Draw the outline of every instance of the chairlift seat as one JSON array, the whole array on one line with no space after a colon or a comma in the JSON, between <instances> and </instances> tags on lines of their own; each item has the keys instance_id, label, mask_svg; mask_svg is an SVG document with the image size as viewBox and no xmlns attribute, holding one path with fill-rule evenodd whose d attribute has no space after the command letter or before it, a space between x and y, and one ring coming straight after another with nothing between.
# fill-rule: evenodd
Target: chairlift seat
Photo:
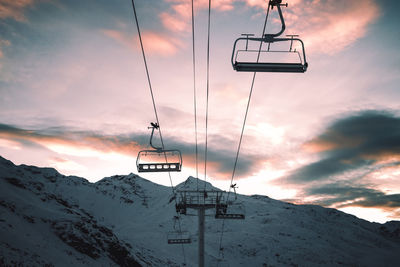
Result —
<instances>
[{"instance_id":1,"label":"chairlift seat","mask_svg":"<svg viewBox=\"0 0 400 267\"><path fill-rule=\"evenodd\" d=\"M172 231L174 232L169 232L168 235L167 240L168 244L187 244L191 243L191 241L190 234L186 231Z\"/></svg>"},{"instance_id":2,"label":"chairlift seat","mask_svg":"<svg viewBox=\"0 0 400 267\"><path fill-rule=\"evenodd\" d=\"M233 65L234 70L238 71L253 72L273 72L296 73L303 73L307 70L307 66L305 63L304 65L300 63L269 63L261 62L263 63L249 62L236 62Z\"/></svg>"},{"instance_id":3,"label":"chairlift seat","mask_svg":"<svg viewBox=\"0 0 400 267\"><path fill-rule=\"evenodd\" d=\"M179 239L181 238L178 238L174 239L168 239L168 244L187 244L191 243L191 239L189 238L185 238Z\"/></svg>"},{"instance_id":4,"label":"chairlift seat","mask_svg":"<svg viewBox=\"0 0 400 267\"><path fill-rule=\"evenodd\" d=\"M235 41L232 54L231 61L234 70L241 72L259 72L304 73L307 71L308 65L305 53L304 44L299 38L273 38L273 42L270 42L263 38L239 38ZM286 42L290 42L290 47L286 50L275 49L270 47L271 43L284 43ZM259 44L260 49L248 49L247 46L245 50L238 47L244 46L244 42ZM296 42L300 44L300 50L292 49L293 42ZM268 43L268 49L261 49L262 43ZM280 55L284 55L285 57L281 59L275 58L273 54ZM272 56L273 58L265 59L266 55ZM298 55L298 59L294 59L293 55ZM257 54L257 58L253 57Z\"/></svg>"},{"instance_id":5,"label":"chairlift seat","mask_svg":"<svg viewBox=\"0 0 400 267\"><path fill-rule=\"evenodd\" d=\"M223 203L219 203L216 207L216 211L215 216L216 219L245 219L244 210L244 206L240 203L231 203L227 204Z\"/></svg>"},{"instance_id":6,"label":"chairlift seat","mask_svg":"<svg viewBox=\"0 0 400 267\"><path fill-rule=\"evenodd\" d=\"M243 214L229 214L225 213L227 214L219 213L218 215L218 212L215 216L216 219L245 219L245 215Z\"/></svg>"},{"instance_id":7,"label":"chairlift seat","mask_svg":"<svg viewBox=\"0 0 400 267\"><path fill-rule=\"evenodd\" d=\"M138 172L180 172L182 168L182 158L180 150L143 150L139 152L136 163Z\"/></svg>"},{"instance_id":8,"label":"chairlift seat","mask_svg":"<svg viewBox=\"0 0 400 267\"><path fill-rule=\"evenodd\" d=\"M138 172L171 172L175 171L177 172L181 171L181 165L178 163L139 163L138 166Z\"/></svg>"}]
</instances>

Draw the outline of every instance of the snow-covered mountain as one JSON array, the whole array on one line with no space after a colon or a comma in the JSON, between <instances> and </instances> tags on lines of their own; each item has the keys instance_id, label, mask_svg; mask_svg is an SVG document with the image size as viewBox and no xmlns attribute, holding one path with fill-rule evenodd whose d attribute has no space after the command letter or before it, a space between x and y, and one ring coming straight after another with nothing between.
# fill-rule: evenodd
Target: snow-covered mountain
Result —
<instances>
[{"instance_id":1,"label":"snow-covered mountain","mask_svg":"<svg viewBox=\"0 0 400 267\"><path fill-rule=\"evenodd\" d=\"M181 228L191 232L193 243L185 245L176 245L167 245L166 234L174 228L175 204L171 188L155 184L134 174L108 177L94 183L78 177L61 175L55 169L21 165L16 167L12 162L0 157L0 266L168 266L197 265L197 216L182 216ZM223 240L223 260L218 266L400 266L400 222L394 221L384 224L372 223L336 210L309 205L295 205L271 199L261 195L247 196L239 195L238 200L243 203L246 213L246 220L225 220ZM206 233L205 258L206 266L217 266L222 221L208 215L206 219ZM201 188L205 183L191 177L177 188L193 189L199 183ZM213 185L207 184L207 189L211 189Z\"/></svg>"}]
</instances>

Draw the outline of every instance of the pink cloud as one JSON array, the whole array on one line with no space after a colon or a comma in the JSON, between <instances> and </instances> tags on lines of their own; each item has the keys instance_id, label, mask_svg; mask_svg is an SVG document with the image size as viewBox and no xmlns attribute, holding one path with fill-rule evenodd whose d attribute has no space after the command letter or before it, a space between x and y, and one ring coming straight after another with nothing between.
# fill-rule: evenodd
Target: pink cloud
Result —
<instances>
[{"instance_id":1,"label":"pink cloud","mask_svg":"<svg viewBox=\"0 0 400 267\"><path fill-rule=\"evenodd\" d=\"M181 16L182 17L186 18L190 18L191 16L191 4L188 2L184 2L186 3L182 3L174 4L172 7L172 8L175 12L177 14Z\"/></svg>"},{"instance_id":2,"label":"pink cloud","mask_svg":"<svg viewBox=\"0 0 400 267\"><path fill-rule=\"evenodd\" d=\"M175 32L185 32L189 30L189 24L188 24L186 19L180 18L178 16L165 12L164 12L160 14L160 16L161 20L165 28Z\"/></svg>"},{"instance_id":3,"label":"pink cloud","mask_svg":"<svg viewBox=\"0 0 400 267\"><path fill-rule=\"evenodd\" d=\"M0 2L0 18L4 19L8 18L12 18L18 21L26 21L26 19L23 13L24 9L28 6L29 6L33 4L33 0L3 0L1 1Z\"/></svg>"},{"instance_id":4,"label":"pink cloud","mask_svg":"<svg viewBox=\"0 0 400 267\"><path fill-rule=\"evenodd\" d=\"M286 24L286 34L300 34L306 46L307 52L334 54L348 47L361 38L365 36L368 30L368 26L376 21L380 14L380 10L375 0L360 0L356 1L340 0L293 0L288 2L288 8L282 8ZM248 6L259 7L265 9L267 3L263 0L244 0ZM276 23L279 23L278 19L274 19Z\"/></svg>"},{"instance_id":5,"label":"pink cloud","mask_svg":"<svg viewBox=\"0 0 400 267\"><path fill-rule=\"evenodd\" d=\"M267 2L264 0L245 0L246 4L250 6L266 7L267 6Z\"/></svg>"},{"instance_id":6,"label":"pink cloud","mask_svg":"<svg viewBox=\"0 0 400 267\"><path fill-rule=\"evenodd\" d=\"M212 8L221 11L232 10L234 6L233 7L234 2L236 2L239 0L212 0L211 4ZM209 0L196 0L194 4L196 9L203 9L208 8L209 4ZM188 5L190 8L190 5L187 0L167 0L167 2L169 2L173 4L173 6L180 5Z\"/></svg>"},{"instance_id":7,"label":"pink cloud","mask_svg":"<svg viewBox=\"0 0 400 267\"><path fill-rule=\"evenodd\" d=\"M169 36L165 36L162 34L157 33L148 31L143 31L145 32L141 32L144 48L147 53L160 55L165 56L170 56L176 54L179 48L183 46L182 42L176 39ZM107 36L113 39L119 43L130 48L135 50L139 49L139 42L136 35L129 35L123 32L115 30L103 30L102 32Z\"/></svg>"},{"instance_id":8,"label":"pink cloud","mask_svg":"<svg viewBox=\"0 0 400 267\"><path fill-rule=\"evenodd\" d=\"M374 0L361 0L357 1L337 0L302 0L286 10L284 14L287 24L287 33L296 33L300 34L304 41L308 51L320 53L334 54L350 46L355 42L366 35L369 25L375 22L380 13L379 7Z\"/></svg>"},{"instance_id":9,"label":"pink cloud","mask_svg":"<svg viewBox=\"0 0 400 267\"><path fill-rule=\"evenodd\" d=\"M167 0L167 2L171 3L171 8L169 11L160 13L160 17L165 28L174 32L185 32L189 31L190 27L191 19L191 3L186 0ZM219 11L228 11L234 9L234 2L239 0L213 0L211 4L212 9ZM209 0L199 0L194 2L195 13L199 10L204 9L208 9L209 5Z\"/></svg>"}]
</instances>

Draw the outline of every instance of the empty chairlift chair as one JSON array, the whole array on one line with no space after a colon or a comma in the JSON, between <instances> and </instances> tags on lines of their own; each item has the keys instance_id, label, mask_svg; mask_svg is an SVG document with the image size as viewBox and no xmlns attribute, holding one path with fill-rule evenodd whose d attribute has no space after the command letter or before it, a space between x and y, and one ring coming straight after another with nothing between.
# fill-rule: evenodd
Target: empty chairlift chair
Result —
<instances>
[{"instance_id":1,"label":"empty chairlift chair","mask_svg":"<svg viewBox=\"0 0 400 267\"><path fill-rule=\"evenodd\" d=\"M179 223L179 229L178 228L177 230L177 225L180 218L178 216L174 216L173 221L174 219L173 231L168 232L167 236L167 240L168 244L187 244L191 243L191 239L190 235L188 231L186 231L178 230L180 229L180 225Z\"/></svg>"},{"instance_id":2,"label":"empty chairlift chair","mask_svg":"<svg viewBox=\"0 0 400 267\"><path fill-rule=\"evenodd\" d=\"M223 204L217 205L216 210L215 218L218 219L245 219L244 206L242 205L244 204L232 202L234 203L227 204Z\"/></svg>"},{"instance_id":3,"label":"empty chairlift chair","mask_svg":"<svg viewBox=\"0 0 400 267\"><path fill-rule=\"evenodd\" d=\"M224 201L223 197L220 195L217 199L216 203L216 207L215 218L218 219L245 219L244 205L240 202L236 200L234 201ZM235 194L235 200L236 198L236 192Z\"/></svg>"},{"instance_id":4,"label":"empty chairlift chair","mask_svg":"<svg viewBox=\"0 0 400 267\"><path fill-rule=\"evenodd\" d=\"M241 34L244 36L237 39L234 44L231 60L232 65L234 70L248 72L275 72L298 73L304 73L307 69L308 65L306 58L305 50L303 41L297 37L299 35L288 35L284 38L279 37L285 30L285 24L281 9L283 5L281 0L270 0L271 9L275 6L278 11L281 23L281 29L278 33L272 34L265 34L260 38L251 37L254 35L252 34Z\"/></svg>"},{"instance_id":5,"label":"empty chairlift chair","mask_svg":"<svg viewBox=\"0 0 400 267\"><path fill-rule=\"evenodd\" d=\"M191 238L189 232L185 231L172 231L168 233L167 238L168 244L187 244L191 243Z\"/></svg>"},{"instance_id":6,"label":"empty chairlift chair","mask_svg":"<svg viewBox=\"0 0 400 267\"><path fill-rule=\"evenodd\" d=\"M153 145L152 141L155 129L159 129L159 125L156 123L151 123L151 128L152 130L150 140L150 145L153 149L139 151L136 162L138 172L177 172L181 171L182 163L182 156L180 150L166 150L161 147L157 147Z\"/></svg>"}]
</instances>

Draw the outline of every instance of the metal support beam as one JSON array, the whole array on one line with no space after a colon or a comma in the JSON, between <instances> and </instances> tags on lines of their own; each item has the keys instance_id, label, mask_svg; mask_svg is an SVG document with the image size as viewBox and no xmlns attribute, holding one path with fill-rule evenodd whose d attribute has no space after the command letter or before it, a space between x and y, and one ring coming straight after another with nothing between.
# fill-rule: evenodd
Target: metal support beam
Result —
<instances>
[{"instance_id":1,"label":"metal support beam","mask_svg":"<svg viewBox=\"0 0 400 267\"><path fill-rule=\"evenodd\" d=\"M215 209L215 218L220 219L243 219L245 218L244 214L238 213L227 213L228 206L233 204L224 201L223 194L226 192L218 191L204 191L186 190L178 191L178 200L176 204L176 211L181 214L186 215L187 209L193 209L198 211L198 267L205 267L205 214L206 210L211 209Z\"/></svg>"},{"instance_id":2,"label":"metal support beam","mask_svg":"<svg viewBox=\"0 0 400 267\"><path fill-rule=\"evenodd\" d=\"M205 208L204 206L198 208L198 261L199 267L204 267L204 246L205 242L204 238L205 224Z\"/></svg>"}]
</instances>

